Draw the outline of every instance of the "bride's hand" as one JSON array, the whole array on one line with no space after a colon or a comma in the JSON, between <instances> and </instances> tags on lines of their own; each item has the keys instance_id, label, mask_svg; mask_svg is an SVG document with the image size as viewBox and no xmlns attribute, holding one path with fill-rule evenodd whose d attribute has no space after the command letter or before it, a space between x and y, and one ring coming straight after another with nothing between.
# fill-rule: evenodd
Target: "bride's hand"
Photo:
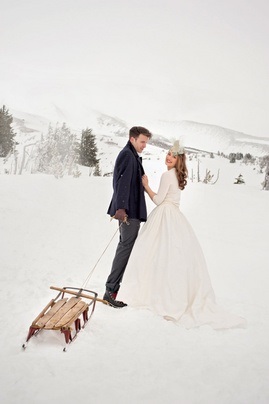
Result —
<instances>
[{"instance_id":1,"label":"bride's hand","mask_svg":"<svg viewBox=\"0 0 269 404\"><path fill-rule=\"evenodd\" d=\"M148 184L148 177L145 175L143 175L142 178L142 183L145 188Z\"/></svg>"}]
</instances>

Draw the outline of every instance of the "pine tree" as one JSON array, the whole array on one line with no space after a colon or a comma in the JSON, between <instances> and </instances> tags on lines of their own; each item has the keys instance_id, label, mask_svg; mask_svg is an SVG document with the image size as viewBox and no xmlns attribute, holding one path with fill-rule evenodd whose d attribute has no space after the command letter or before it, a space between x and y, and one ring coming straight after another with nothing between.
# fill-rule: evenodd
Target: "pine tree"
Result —
<instances>
[{"instance_id":1,"label":"pine tree","mask_svg":"<svg viewBox=\"0 0 269 404\"><path fill-rule=\"evenodd\" d=\"M0 110L0 157L6 157L11 150L15 147L16 143L14 139L15 134L11 125L13 121L13 117L12 116L9 112L4 105Z\"/></svg>"},{"instance_id":2,"label":"pine tree","mask_svg":"<svg viewBox=\"0 0 269 404\"><path fill-rule=\"evenodd\" d=\"M269 166L269 155L264 155L266 156L262 156L259 160L260 173L263 173L263 170L267 167L268 170Z\"/></svg>"},{"instance_id":3,"label":"pine tree","mask_svg":"<svg viewBox=\"0 0 269 404\"><path fill-rule=\"evenodd\" d=\"M235 177L235 181L234 184L244 184L245 182L241 173L236 179Z\"/></svg>"},{"instance_id":4,"label":"pine tree","mask_svg":"<svg viewBox=\"0 0 269 404\"><path fill-rule=\"evenodd\" d=\"M100 172L99 161L95 167L93 175L96 176L101 176L101 170Z\"/></svg>"},{"instance_id":5,"label":"pine tree","mask_svg":"<svg viewBox=\"0 0 269 404\"><path fill-rule=\"evenodd\" d=\"M61 178L67 170L69 175L71 175L77 158L76 141L76 135L72 134L69 128L64 124L60 127L57 125L55 129L50 126L46 137L42 139L37 146L36 167L36 171L52 174L57 178Z\"/></svg>"},{"instance_id":6,"label":"pine tree","mask_svg":"<svg viewBox=\"0 0 269 404\"><path fill-rule=\"evenodd\" d=\"M269 190L269 162L267 159L267 165L265 171L265 176L264 180L262 184L264 190Z\"/></svg>"},{"instance_id":7,"label":"pine tree","mask_svg":"<svg viewBox=\"0 0 269 404\"><path fill-rule=\"evenodd\" d=\"M92 129L88 129L83 130L82 133L80 149L80 161L81 165L89 167L98 167L99 163L99 159L97 159L97 153L98 151L95 140L95 135L92 134Z\"/></svg>"},{"instance_id":8,"label":"pine tree","mask_svg":"<svg viewBox=\"0 0 269 404\"><path fill-rule=\"evenodd\" d=\"M254 164L255 160L255 159L250 153L246 153L243 159L243 162L246 164Z\"/></svg>"},{"instance_id":9,"label":"pine tree","mask_svg":"<svg viewBox=\"0 0 269 404\"><path fill-rule=\"evenodd\" d=\"M236 161L236 153L230 153L229 155L229 159L230 163L235 163Z\"/></svg>"}]
</instances>

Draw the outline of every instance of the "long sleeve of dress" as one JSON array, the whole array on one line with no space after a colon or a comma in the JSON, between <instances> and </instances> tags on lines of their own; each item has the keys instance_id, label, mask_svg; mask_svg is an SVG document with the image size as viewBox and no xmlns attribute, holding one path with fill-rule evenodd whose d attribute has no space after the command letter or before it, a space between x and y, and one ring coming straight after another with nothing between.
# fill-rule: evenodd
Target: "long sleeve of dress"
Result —
<instances>
[{"instance_id":1,"label":"long sleeve of dress","mask_svg":"<svg viewBox=\"0 0 269 404\"><path fill-rule=\"evenodd\" d=\"M158 191L156 195L154 195L153 200L153 201L156 205L160 205L164 200L168 192L169 188L171 184L170 176L168 171L166 172L164 172L161 177Z\"/></svg>"}]
</instances>

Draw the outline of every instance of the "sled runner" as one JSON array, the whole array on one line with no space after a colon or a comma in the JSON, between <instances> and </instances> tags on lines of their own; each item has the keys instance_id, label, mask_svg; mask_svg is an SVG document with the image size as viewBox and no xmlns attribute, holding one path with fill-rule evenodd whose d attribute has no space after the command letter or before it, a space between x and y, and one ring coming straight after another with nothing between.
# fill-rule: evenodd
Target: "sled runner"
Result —
<instances>
[{"instance_id":1,"label":"sled runner","mask_svg":"<svg viewBox=\"0 0 269 404\"><path fill-rule=\"evenodd\" d=\"M31 337L43 330L59 330L64 334L66 346L63 350L66 351L67 345L71 343L77 335L80 330L85 327L86 324L94 312L96 301L100 301L104 302L103 300L97 298L97 293L86 289L82 289L71 287L67 287L59 288L51 286L50 289L59 291L59 293L54 300L53 298L31 324L27 337L26 342L22 347L26 348L27 344ZM74 295L71 297L65 297L65 294ZM81 325L81 318L83 318L83 325ZM74 334L72 337L72 332L74 330Z\"/></svg>"}]
</instances>

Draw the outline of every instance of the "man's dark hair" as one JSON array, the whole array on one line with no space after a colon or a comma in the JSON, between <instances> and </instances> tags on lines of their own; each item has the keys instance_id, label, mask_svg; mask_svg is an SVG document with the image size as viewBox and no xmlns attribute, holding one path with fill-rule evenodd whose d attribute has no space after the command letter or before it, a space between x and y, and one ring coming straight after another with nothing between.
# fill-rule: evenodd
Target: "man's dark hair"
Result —
<instances>
[{"instance_id":1,"label":"man's dark hair","mask_svg":"<svg viewBox=\"0 0 269 404\"><path fill-rule=\"evenodd\" d=\"M152 136L151 132L147 129L143 127L139 126L133 126L129 131L129 138L133 137L134 138L138 138L140 134L147 136L150 139Z\"/></svg>"}]
</instances>

